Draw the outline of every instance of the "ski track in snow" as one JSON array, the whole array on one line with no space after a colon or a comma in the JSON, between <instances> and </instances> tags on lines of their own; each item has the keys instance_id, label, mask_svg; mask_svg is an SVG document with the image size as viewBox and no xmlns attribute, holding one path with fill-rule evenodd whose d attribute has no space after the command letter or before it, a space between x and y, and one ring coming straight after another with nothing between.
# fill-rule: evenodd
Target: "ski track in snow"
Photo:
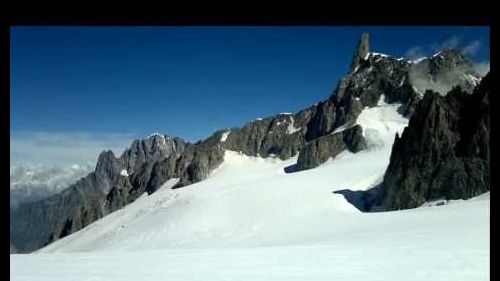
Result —
<instances>
[{"instance_id":1,"label":"ski track in snow","mask_svg":"<svg viewBox=\"0 0 500 281\"><path fill-rule=\"evenodd\" d=\"M283 161L276 158L264 158L246 156L236 152L226 151L225 160L206 180L180 189L170 189L178 180L173 178L151 196L144 195L133 203L95 222L84 229L60 240L32 254L10 256L10 280L143 280L427 280L489 280L489 193L469 200L451 201L442 206L428 206L396 212L362 213L333 190L366 190L379 184L388 165L391 148L396 132L401 133L408 121L396 112L398 105L384 103L382 97L378 107L364 109L356 122L362 126L370 148L354 154L346 151L315 169L288 174L284 173L284 168L295 163L297 157Z\"/></svg>"}]
</instances>

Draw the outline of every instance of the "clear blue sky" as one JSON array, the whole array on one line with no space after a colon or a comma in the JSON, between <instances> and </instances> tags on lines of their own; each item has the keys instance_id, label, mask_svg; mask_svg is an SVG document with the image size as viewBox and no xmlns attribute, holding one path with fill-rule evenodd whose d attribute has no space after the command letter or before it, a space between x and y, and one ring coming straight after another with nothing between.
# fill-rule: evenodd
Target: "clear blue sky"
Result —
<instances>
[{"instance_id":1,"label":"clear blue sky","mask_svg":"<svg viewBox=\"0 0 500 281\"><path fill-rule=\"evenodd\" d=\"M179 136L192 141L207 137L217 129L242 125L248 121L282 112L294 112L323 99L330 95L341 76L345 75L360 34L364 31L370 32L372 50L397 56L431 54L438 48L444 46L455 46L466 50L475 62L489 62L489 27L483 27L80 27L13 27L11 31L10 81L11 85L11 132L28 132L63 133L81 132L130 134L144 136L156 131Z\"/></svg>"}]
</instances>

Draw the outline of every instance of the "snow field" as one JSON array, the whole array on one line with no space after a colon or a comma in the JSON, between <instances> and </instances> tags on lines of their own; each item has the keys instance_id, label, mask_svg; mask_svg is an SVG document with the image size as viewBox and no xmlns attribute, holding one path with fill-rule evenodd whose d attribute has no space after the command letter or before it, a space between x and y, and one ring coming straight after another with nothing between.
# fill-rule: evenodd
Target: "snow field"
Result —
<instances>
[{"instance_id":1,"label":"snow field","mask_svg":"<svg viewBox=\"0 0 500 281\"><path fill-rule=\"evenodd\" d=\"M356 122L362 126L370 148L354 154L346 151L315 169L287 174L283 169L296 163L296 157L285 161L274 158L252 157L226 150L224 162L204 181L179 189L170 189L178 180L173 178L154 194L143 196L133 203L107 216L84 229L43 248L35 254L23 255L11 255L11 280L262 280L489 280L489 193L470 200L451 201L442 206L425 206L415 209L393 212L363 213L346 201L343 195L332 193L337 190L366 190L380 184L386 168L396 132L401 133L408 121L396 112L399 105L385 104L382 98L377 107L364 109Z\"/></svg>"}]
</instances>

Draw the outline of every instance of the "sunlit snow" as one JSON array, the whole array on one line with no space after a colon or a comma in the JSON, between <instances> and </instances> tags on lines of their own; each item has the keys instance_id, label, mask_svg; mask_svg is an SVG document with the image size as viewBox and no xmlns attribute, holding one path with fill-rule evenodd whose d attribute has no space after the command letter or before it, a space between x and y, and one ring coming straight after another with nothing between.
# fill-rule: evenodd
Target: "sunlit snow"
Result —
<instances>
[{"instance_id":1,"label":"sunlit snow","mask_svg":"<svg viewBox=\"0 0 500 281\"><path fill-rule=\"evenodd\" d=\"M299 128L295 127L295 123L294 125L295 120L294 120L293 116L290 116L290 120L291 120L289 124L288 122L287 132L285 133L290 134L292 134L296 132L301 131L301 128Z\"/></svg>"},{"instance_id":2,"label":"sunlit snow","mask_svg":"<svg viewBox=\"0 0 500 281\"><path fill-rule=\"evenodd\" d=\"M364 109L356 122L363 127L363 133L369 144L369 148L354 154L346 151L316 168L294 173L285 173L284 168L294 164L296 157L283 161L278 158L250 157L234 151L226 151L223 163L204 181L179 189L170 189L178 180L171 179L150 196L144 195L133 203L95 222L84 229L51 244L34 254L10 256L10 280L283 280L487 280L489 276L489 193L470 200L461 200L403 211L371 213L363 213L346 201L342 195L333 192L339 190L367 190L381 183L387 165L396 132L401 133L409 121L397 113L398 104L385 104L382 98L377 107Z\"/></svg>"},{"instance_id":3,"label":"sunlit snow","mask_svg":"<svg viewBox=\"0 0 500 281\"><path fill-rule=\"evenodd\" d=\"M226 141L228 136L229 136L230 132L231 131L226 131L228 132L224 132L221 137L220 141L223 142L225 142Z\"/></svg>"}]
</instances>

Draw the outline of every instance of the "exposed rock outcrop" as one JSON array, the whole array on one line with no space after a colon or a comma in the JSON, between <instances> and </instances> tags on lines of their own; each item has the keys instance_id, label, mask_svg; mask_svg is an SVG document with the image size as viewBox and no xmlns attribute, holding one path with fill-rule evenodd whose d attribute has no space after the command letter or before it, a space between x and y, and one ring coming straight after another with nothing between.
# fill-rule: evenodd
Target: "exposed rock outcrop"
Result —
<instances>
[{"instance_id":1,"label":"exposed rock outcrop","mask_svg":"<svg viewBox=\"0 0 500 281\"><path fill-rule=\"evenodd\" d=\"M370 51L369 42L369 34L367 33L363 33L359 42L351 64L350 73L355 72L357 68L363 60L365 60Z\"/></svg>"},{"instance_id":2,"label":"exposed rock outcrop","mask_svg":"<svg viewBox=\"0 0 500 281\"><path fill-rule=\"evenodd\" d=\"M135 140L129 149L125 151L121 157L124 164L124 168L128 171L129 174L133 174L141 168L141 166L148 162L154 162L162 160L168 157L172 154L175 154L178 158L182 153L186 144L182 139L175 137L173 138L156 133L150 136L149 138L141 140Z\"/></svg>"},{"instance_id":3,"label":"exposed rock outcrop","mask_svg":"<svg viewBox=\"0 0 500 281\"><path fill-rule=\"evenodd\" d=\"M295 171L305 170L316 167L323 163L329 159L334 158L340 153L346 149L354 153L366 148L366 144L362 134L362 129L360 125L356 125L337 133L333 133L316 139L305 145L302 149L299 155L295 169Z\"/></svg>"},{"instance_id":4,"label":"exposed rock outcrop","mask_svg":"<svg viewBox=\"0 0 500 281\"><path fill-rule=\"evenodd\" d=\"M179 187L194 183L205 179L211 171L220 165L223 161L224 153L220 140L223 132L219 131L207 139L190 146L188 146L182 156L176 164L176 174L180 176L179 184L175 187Z\"/></svg>"},{"instance_id":5,"label":"exposed rock outcrop","mask_svg":"<svg viewBox=\"0 0 500 281\"><path fill-rule=\"evenodd\" d=\"M437 93L429 91L425 94L424 98L418 105L415 113L411 118L408 126L402 134L401 138L396 137L393 147L389 166L385 174L381 192L376 203L390 210L404 209L418 207L427 201L440 198L451 199L467 199L490 190L490 107L489 98L491 78L488 74L470 96L459 88L453 89L444 97Z\"/></svg>"},{"instance_id":6,"label":"exposed rock outcrop","mask_svg":"<svg viewBox=\"0 0 500 281\"><path fill-rule=\"evenodd\" d=\"M233 128L229 130L227 138L222 144L224 149L238 151L248 155L265 157L272 156L277 156L281 159L287 159L297 154L299 150L304 144L304 133L308 130L307 126L316 109L316 105L294 114L283 113L276 116L249 123L240 128Z\"/></svg>"},{"instance_id":7,"label":"exposed rock outcrop","mask_svg":"<svg viewBox=\"0 0 500 281\"><path fill-rule=\"evenodd\" d=\"M132 186L130 182L129 177L123 176L119 176L119 177L114 186L106 196L105 203L105 212L110 213L124 206L133 201L129 193L132 188Z\"/></svg>"}]
</instances>

